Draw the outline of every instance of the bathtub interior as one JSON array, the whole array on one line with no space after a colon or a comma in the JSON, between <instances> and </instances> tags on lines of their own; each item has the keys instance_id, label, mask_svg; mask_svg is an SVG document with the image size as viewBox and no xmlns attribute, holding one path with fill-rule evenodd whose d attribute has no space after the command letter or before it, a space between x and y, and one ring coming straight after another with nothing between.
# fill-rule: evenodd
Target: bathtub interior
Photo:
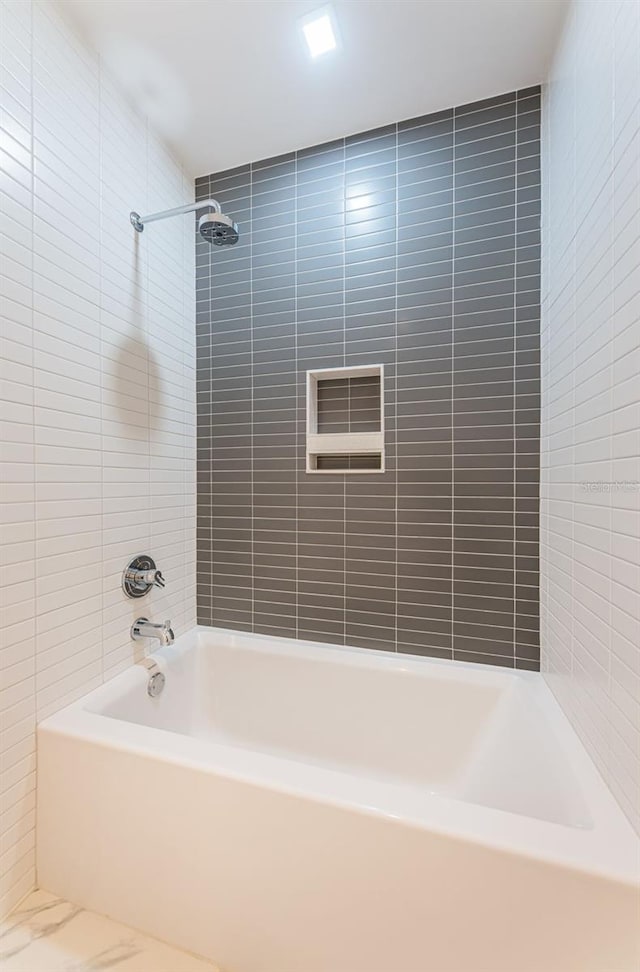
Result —
<instances>
[{"instance_id":1,"label":"bathtub interior","mask_svg":"<svg viewBox=\"0 0 640 972\"><path fill-rule=\"evenodd\" d=\"M87 700L86 709L107 717L192 737L220 746L241 749L379 781L397 787L415 789L574 828L591 827L587 804L568 758L535 689L544 689L539 676L398 656L358 649L317 647L250 637L216 638L201 632L190 648L168 648L158 656L168 676L164 692L155 700L147 695L141 680L103 702Z\"/></svg>"}]
</instances>

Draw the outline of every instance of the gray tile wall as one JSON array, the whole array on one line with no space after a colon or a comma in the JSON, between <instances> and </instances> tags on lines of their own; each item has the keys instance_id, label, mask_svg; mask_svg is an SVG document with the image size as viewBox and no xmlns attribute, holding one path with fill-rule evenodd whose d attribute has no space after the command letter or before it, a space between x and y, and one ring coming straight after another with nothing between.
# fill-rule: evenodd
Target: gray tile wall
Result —
<instances>
[{"instance_id":1,"label":"gray tile wall","mask_svg":"<svg viewBox=\"0 0 640 972\"><path fill-rule=\"evenodd\" d=\"M198 436L198 601L200 622L284 636L528 668L538 668L539 321L540 99L535 87L196 180L197 199L215 195L241 225L241 241L231 249L197 245ZM385 364L386 473L308 476L304 471L305 373L308 368Z\"/></svg>"},{"instance_id":2,"label":"gray tile wall","mask_svg":"<svg viewBox=\"0 0 640 972\"><path fill-rule=\"evenodd\" d=\"M380 431L381 421L380 379L376 377L358 377L354 378L324 380L318 381L317 400L317 428L319 433L350 433Z\"/></svg>"}]
</instances>

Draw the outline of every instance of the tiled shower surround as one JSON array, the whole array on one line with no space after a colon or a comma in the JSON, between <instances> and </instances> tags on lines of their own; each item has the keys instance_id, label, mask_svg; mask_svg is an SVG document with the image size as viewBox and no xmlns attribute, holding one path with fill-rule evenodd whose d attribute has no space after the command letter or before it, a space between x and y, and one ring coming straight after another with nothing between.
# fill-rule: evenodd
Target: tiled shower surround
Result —
<instances>
[{"instance_id":1,"label":"tiled shower surround","mask_svg":"<svg viewBox=\"0 0 640 972\"><path fill-rule=\"evenodd\" d=\"M535 669L539 666L538 618L540 101L537 87L505 95L196 180L197 198L215 195L240 224L241 240L233 249L197 243L198 432L198 596L199 622L283 636ZM306 474L305 470L305 378L307 369L385 364L386 472Z\"/></svg>"},{"instance_id":2,"label":"tiled shower surround","mask_svg":"<svg viewBox=\"0 0 640 972\"><path fill-rule=\"evenodd\" d=\"M134 112L99 58L64 21L53 3L0 0L0 318L0 810L0 918L35 886L36 723L130 666L143 650L128 634L141 606L123 595L121 570L136 553L153 553L167 578L167 589L154 591L144 603L151 619L171 618L178 635L193 626L195 561L195 361L192 233L189 221L169 220L138 236L129 223L129 209L160 210L191 199L192 183L143 118Z\"/></svg>"},{"instance_id":3,"label":"tiled shower surround","mask_svg":"<svg viewBox=\"0 0 640 972\"><path fill-rule=\"evenodd\" d=\"M619 0L604 4L581 1L572 4L545 93L545 209L542 350L543 354L542 519L542 670L601 773L640 834L640 437L640 290L638 273L640 236L640 5Z\"/></svg>"}]
</instances>

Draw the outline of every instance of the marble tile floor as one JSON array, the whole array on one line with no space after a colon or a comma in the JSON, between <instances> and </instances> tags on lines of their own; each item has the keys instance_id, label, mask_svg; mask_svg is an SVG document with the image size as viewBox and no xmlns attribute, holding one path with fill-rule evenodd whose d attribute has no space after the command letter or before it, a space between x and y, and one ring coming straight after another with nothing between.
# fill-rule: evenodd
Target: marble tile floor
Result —
<instances>
[{"instance_id":1,"label":"marble tile floor","mask_svg":"<svg viewBox=\"0 0 640 972\"><path fill-rule=\"evenodd\" d=\"M112 969L116 972L220 972L214 965L203 959L175 948L100 915L78 907L45 891L39 890L29 895L0 925L0 972L101 972Z\"/></svg>"}]
</instances>

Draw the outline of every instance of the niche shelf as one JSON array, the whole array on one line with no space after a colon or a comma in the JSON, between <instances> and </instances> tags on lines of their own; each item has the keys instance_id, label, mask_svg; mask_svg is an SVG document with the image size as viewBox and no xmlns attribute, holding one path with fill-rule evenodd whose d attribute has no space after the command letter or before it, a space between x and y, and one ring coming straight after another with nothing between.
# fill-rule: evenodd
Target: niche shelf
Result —
<instances>
[{"instance_id":1,"label":"niche shelf","mask_svg":"<svg viewBox=\"0 0 640 972\"><path fill-rule=\"evenodd\" d=\"M361 366L307 370L306 395L306 472L316 474L366 474L385 472L384 421L384 365L367 365Z\"/></svg>"}]
</instances>

